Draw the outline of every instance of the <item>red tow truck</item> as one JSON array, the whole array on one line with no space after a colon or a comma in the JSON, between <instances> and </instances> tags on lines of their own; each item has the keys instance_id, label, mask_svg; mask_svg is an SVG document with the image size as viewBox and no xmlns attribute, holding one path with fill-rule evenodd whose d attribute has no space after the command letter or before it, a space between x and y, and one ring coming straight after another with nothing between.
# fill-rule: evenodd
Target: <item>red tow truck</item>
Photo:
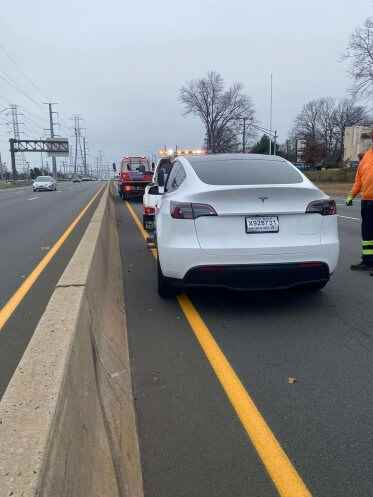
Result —
<instances>
[{"instance_id":1,"label":"red tow truck","mask_svg":"<svg viewBox=\"0 0 373 497\"><path fill-rule=\"evenodd\" d=\"M118 181L118 192L121 198L124 200L135 197L140 197L144 194L145 188L152 180L153 172L150 164L147 158L143 156L127 156L122 158Z\"/></svg>"}]
</instances>

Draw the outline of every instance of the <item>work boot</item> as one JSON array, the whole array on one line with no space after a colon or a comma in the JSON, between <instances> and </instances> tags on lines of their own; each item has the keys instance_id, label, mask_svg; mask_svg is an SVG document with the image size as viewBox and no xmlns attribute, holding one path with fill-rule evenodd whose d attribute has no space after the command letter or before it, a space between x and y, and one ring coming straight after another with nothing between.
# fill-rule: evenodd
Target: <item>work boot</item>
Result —
<instances>
[{"instance_id":1,"label":"work boot","mask_svg":"<svg viewBox=\"0 0 373 497\"><path fill-rule=\"evenodd\" d=\"M369 265L362 261L363 262L361 262L357 264L352 264L349 268L353 271L370 271L373 269L373 265Z\"/></svg>"}]
</instances>

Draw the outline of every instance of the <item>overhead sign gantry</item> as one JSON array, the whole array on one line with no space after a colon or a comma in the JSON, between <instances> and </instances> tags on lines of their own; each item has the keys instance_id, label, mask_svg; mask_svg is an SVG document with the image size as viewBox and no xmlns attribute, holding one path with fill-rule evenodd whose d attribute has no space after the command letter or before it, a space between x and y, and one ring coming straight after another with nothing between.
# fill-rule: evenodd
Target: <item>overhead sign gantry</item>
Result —
<instances>
[{"instance_id":1,"label":"overhead sign gantry","mask_svg":"<svg viewBox=\"0 0 373 497\"><path fill-rule=\"evenodd\" d=\"M11 138L9 139L11 156L12 171L13 179L15 180L17 176L15 154L18 152L43 152L48 153L49 156L69 156L69 144L67 138L57 138L55 137L42 140L23 139L25 140Z\"/></svg>"}]
</instances>

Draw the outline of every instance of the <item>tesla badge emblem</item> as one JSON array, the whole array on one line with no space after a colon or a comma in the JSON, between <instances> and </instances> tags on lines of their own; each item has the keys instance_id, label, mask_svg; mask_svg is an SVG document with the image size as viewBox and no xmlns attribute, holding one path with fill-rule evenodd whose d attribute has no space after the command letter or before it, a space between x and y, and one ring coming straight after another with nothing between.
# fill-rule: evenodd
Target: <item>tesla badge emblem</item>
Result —
<instances>
[{"instance_id":1,"label":"tesla badge emblem","mask_svg":"<svg viewBox=\"0 0 373 497\"><path fill-rule=\"evenodd\" d=\"M268 197L258 197L261 201L262 199L263 204L267 199L268 201Z\"/></svg>"}]
</instances>

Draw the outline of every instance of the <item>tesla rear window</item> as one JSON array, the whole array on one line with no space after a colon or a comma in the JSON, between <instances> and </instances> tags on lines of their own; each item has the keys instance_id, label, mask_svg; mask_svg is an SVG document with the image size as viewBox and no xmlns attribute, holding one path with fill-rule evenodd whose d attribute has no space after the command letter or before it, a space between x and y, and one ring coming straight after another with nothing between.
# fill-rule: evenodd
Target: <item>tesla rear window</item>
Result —
<instances>
[{"instance_id":1,"label":"tesla rear window","mask_svg":"<svg viewBox=\"0 0 373 497\"><path fill-rule=\"evenodd\" d=\"M191 161L192 166L201 181L207 184L214 185L254 185L277 184L286 184L299 183L303 182L303 178L289 163L279 160L232 159L230 160L211 160Z\"/></svg>"}]
</instances>

